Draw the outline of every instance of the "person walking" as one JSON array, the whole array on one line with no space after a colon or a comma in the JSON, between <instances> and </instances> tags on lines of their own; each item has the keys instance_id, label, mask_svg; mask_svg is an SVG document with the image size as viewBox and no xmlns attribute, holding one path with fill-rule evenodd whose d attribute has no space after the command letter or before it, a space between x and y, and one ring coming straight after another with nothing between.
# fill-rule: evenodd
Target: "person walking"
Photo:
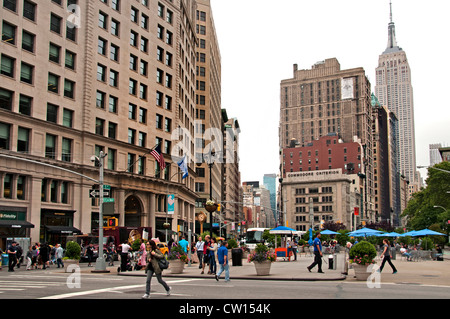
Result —
<instances>
[{"instance_id":1,"label":"person walking","mask_svg":"<svg viewBox=\"0 0 450 319\"><path fill-rule=\"evenodd\" d=\"M220 270L219 271L215 276L216 281L219 281L220 276L224 271L225 273L225 282L229 282L230 280L229 268L228 259L228 242L226 241L222 241L222 243L217 252L218 260L220 266Z\"/></svg>"},{"instance_id":2,"label":"person walking","mask_svg":"<svg viewBox=\"0 0 450 319\"><path fill-rule=\"evenodd\" d=\"M26 270L31 270L32 262L32 246L29 246L28 253L27 251L26 258L27 261Z\"/></svg>"},{"instance_id":3,"label":"person walking","mask_svg":"<svg viewBox=\"0 0 450 319\"><path fill-rule=\"evenodd\" d=\"M218 248L218 244L217 244L215 239L213 238L211 238L211 243L209 247L208 248L209 252L208 255L210 266L209 264L209 269L210 269L208 273L214 274L215 275L217 271L216 255Z\"/></svg>"},{"instance_id":4,"label":"person walking","mask_svg":"<svg viewBox=\"0 0 450 319\"><path fill-rule=\"evenodd\" d=\"M122 272L127 270L128 254L131 249L131 246L126 242L124 242L121 246L122 251L121 252L121 262L120 271L122 271Z\"/></svg>"},{"instance_id":5,"label":"person walking","mask_svg":"<svg viewBox=\"0 0 450 319\"><path fill-rule=\"evenodd\" d=\"M89 246L87 246L85 250L84 255L85 257L87 254L88 262L88 267L92 267L91 262L92 264L94 253L94 248L92 243L90 243Z\"/></svg>"},{"instance_id":6,"label":"person walking","mask_svg":"<svg viewBox=\"0 0 450 319\"><path fill-rule=\"evenodd\" d=\"M320 238L321 236L320 231L316 236L316 237L313 243L314 249L314 259L313 263L309 266L307 268L310 273L311 271L311 269L315 267L317 264L318 268L318 273L324 273L322 270L322 255L323 257L322 250L322 244Z\"/></svg>"},{"instance_id":7,"label":"person walking","mask_svg":"<svg viewBox=\"0 0 450 319\"><path fill-rule=\"evenodd\" d=\"M393 264L391 260L391 255L389 241L386 239L384 239L383 242L383 251L379 258L382 258L383 259L380 267L377 271L381 273L383 269L386 262L388 262L391 267L393 271L393 275L397 273L397 269L396 268Z\"/></svg>"},{"instance_id":8,"label":"person walking","mask_svg":"<svg viewBox=\"0 0 450 319\"><path fill-rule=\"evenodd\" d=\"M8 265L9 267L8 272L14 272L14 267L15 267L17 263L16 252L17 254L16 246L16 242L13 241L10 246L9 246L7 251L9 259Z\"/></svg>"},{"instance_id":9,"label":"person walking","mask_svg":"<svg viewBox=\"0 0 450 319\"><path fill-rule=\"evenodd\" d=\"M182 247L183 251L187 254L188 252L188 248L189 244L187 240L186 241L185 236L182 236L182 240L180 240L178 244Z\"/></svg>"},{"instance_id":10,"label":"person walking","mask_svg":"<svg viewBox=\"0 0 450 319\"><path fill-rule=\"evenodd\" d=\"M199 236L198 239L197 244L196 242L195 249L196 253L199 260L199 269L201 269L203 264L204 250L204 246L205 242L203 241L201 236Z\"/></svg>"},{"instance_id":11,"label":"person walking","mask_svg":"<svg viewBox=\"0 0 450 319\"><path fill-rule=\"evenodd\" d=\"M154 273L157 278L158 282L165 288L167 296L170 296L171 287L168 286L166 282L162 278L162 271L159 266L158 260L164 258L165 258L161 251L157 248L156 243L151 239L146 245L148 250L147 259L147 266L146 271L147 275L146 284L146 289L145 293L141 299L148 299L150 296L151 280Z\"/></svg>"},{"instance_id":12,"label":"person walking","mask_svg":"<svg viewBox=\"0 0 450 319\"><path fill-rule=\"evenodd\" d=\"M205 237L204 249L203 260L202 270L201 274L204 274L204 269L206 264L210 265L209 264L209 261L208 248L210 245L211 244L210 237L211 236L207 235Z\"/></svg>"},{"instance_id":13,"label":"person walking","mask_svg":"<svg viewBox=\"0 0 450 319\"><path fill-rule=\"evenodd\" d=\"M61 268L60 267L64 268L64 264L62 260L63 260L63 249L60 244L58 244L56 245L55 256L56 260L57 268Z\"/></svg>"},{"instance_id":14,"label":"person walking","mask_svg":"<svg viewBox=\"0 0 450 319\"><path fill-rule=\"evenodd\" d=\"M39 256L41 256L42 265L42 269L44 269L48 268L49 254L50 254L49 247L47 243L43 243L45 244L41 245L39 252Z\"/></svg>"},{"instance_id":15,"label":"person walking","mask_svg":"<svg viewBox=\"0 0 450 319\"><path fill-rule=\"evenodd\" d=\"M19 243L16 243L16 254L17 268L20 268L21 264L23 261L23 250Z\"/></svg>"}]
</instances>

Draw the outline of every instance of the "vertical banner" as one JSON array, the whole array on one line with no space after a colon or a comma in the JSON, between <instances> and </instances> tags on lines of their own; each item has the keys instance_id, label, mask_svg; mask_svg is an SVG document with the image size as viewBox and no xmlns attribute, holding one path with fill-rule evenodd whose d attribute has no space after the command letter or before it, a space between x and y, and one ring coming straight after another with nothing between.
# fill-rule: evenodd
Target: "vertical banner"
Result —
<instances>
[{"instance_id":1,"label":"vertical banner","mask_svg":"<svg viewBox=\"0 0 450 319\"><path fill-rule=\"evenodd\" d=\"M170 194L166 196L168 196L168 214L174 214L175 206L175 196L174 194Z\"/></svg>"}]
</instances>

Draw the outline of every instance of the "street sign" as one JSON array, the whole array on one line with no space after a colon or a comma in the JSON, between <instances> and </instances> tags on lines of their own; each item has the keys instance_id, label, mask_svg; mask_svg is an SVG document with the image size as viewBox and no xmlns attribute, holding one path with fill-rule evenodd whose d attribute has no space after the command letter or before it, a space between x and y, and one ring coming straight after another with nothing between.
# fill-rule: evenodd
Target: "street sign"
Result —
<instances>
[{"instance_id":1,"label":"street sign","mask_svg":"<svg viewBox=\"0 0 450 319\"><path fill-rule=\"evenodd\" d=\"M114 202L114 198L103 198L103 202L106 203L113 203Z\"/></svg>"},{"instance_id":2,"label":"street sign","mask_svg":"<svg viewBox=\"0 0 450 319\"><path fill-rule=\"evenodd\" d=\"M167 194L168 202L168 214L174 214L175 206L174 207L175 203L175 195L173 194L169 194L168 196Z\"/></svg>"},{"instance_id":3,"label":"street sign","mask_svg":"<svg viewBox=\"0 0 450 319\"><path fill-rule=\"evenodd\" d=\"M89 194L91 198L99 198L100 196L100 190L96 189L91 189ZM106 189L104 189L103 192L103 196L105 197L109 197L110 195L110 191Z\"/></svg>"}]
</instances>

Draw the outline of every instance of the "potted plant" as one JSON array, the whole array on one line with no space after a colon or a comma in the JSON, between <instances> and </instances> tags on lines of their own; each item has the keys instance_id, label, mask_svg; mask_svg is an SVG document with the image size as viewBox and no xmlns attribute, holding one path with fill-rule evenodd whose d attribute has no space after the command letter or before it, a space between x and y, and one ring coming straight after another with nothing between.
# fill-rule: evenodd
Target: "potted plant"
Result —
<instances>
[{"instance_id":1,"label":"potted plant","mask_svg":"<svg viewBox=\"0 0 450 319\"><path fill-rule=\"evenodd\" d=\"M276 256L274 252L269 251L269 249L266 245L262 244L257 244L255 251L249 254L248 258L248 262L253 262L258 276L269 275L272 261L273 263L276 259Z\"/></svg>"},{"instance_id":2,"label":"potted plant","mask_svg":"<svg viewBox=\"0 0 450 319\"><path fill-rule=\"evenodd\" d=\"M187 261L188 261L188 257L184 251L183 250L181 246L177 245L172 247L167 257L168 260L170 261L169 268L171 271L171 273L178 274L183 272L184 271L184 267Z\"/></svg>"},{"instance_id":3,"label":"potted plant","mask_svg":"<svg viewBox=\"0 0 450 319\"><path fill-rule=\"evenodd\" d=\"M69 241L66 245L65 256L63 257L64 269L65 267L65 272L72 272L76 271L72 268L68 269L69 266L74 265L78 265L81 255L81 248L79 244L73 241Z\"/></svg>"},{"instance_id":4,"label":"potted plant","mask_svg":"<svg viewBox=\"0 0 450 319\"><path fill-rule=\"evenodd\" d=\"M213 200L209 200L207 201L206 202L205 207L207 211L211 213L212 212L216 211L218 207L218 203L217 205Z\"/></svg>"},{"instance_id":5,"label":"potted plant","mask_svg":"<svg viewBox=\"0 0 450 319\"><path fill-rule=\"evenodd\" d=\"M170 227L170 223L165 223L167 222L163 223L163 228L165 229L169 229Z\"/></svg>"},{"instance_id":6,"label":"potted plant","mask_svg":"<svg viewBox=\"0 0 450 319\"><path fill-rule=\"evenodd\" d=\"M374 259L377 255L377 253L374 245L366 241L362 241L352 247L349 252L349 261L352 265L353 269L355 270L356 280L367 280L371 272L367 271L369 266L375 263Z\"/></svg>"}]
</instances>

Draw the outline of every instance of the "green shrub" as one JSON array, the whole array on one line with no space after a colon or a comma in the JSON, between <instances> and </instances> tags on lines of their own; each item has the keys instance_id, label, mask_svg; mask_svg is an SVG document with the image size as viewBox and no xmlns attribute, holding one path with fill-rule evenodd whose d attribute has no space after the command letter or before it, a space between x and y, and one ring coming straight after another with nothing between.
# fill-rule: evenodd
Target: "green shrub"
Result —
<instances>
[{"instance_id":1,"label":"green shrub","mask_svg":"<svg viewBox=\"0 0 450 319\"><path fill-rule=\"evenodd\" d=\"M234 239L229 239L228 242L228 249L230 249L237 248L238 246L238 244L236 240Z\"/></svg>"},{"instance_id":2,"label":"green shrub","mask_svg":"<svg viewBox=\"0 0 450 319\"><path fill-rule=\"evenodd\" d=\"M366 241L362 241L352 246L352 247L349 252L349 257L351 262L359 264L364 264L362 265L373 263L374 258L377 256L377 253L374 245Z\"/></svg>"},{"instance_id":3,"label":"green shrub","mask_svg":"<svg viewBox=\"0 0 450 319\"><path fill-rule=\"evenodd\" d=\"M70 259L79 260L81 255L81 248L79 244L73 241L70 241L66 243L65 259Z\"/></svg>"}]
</instances>

